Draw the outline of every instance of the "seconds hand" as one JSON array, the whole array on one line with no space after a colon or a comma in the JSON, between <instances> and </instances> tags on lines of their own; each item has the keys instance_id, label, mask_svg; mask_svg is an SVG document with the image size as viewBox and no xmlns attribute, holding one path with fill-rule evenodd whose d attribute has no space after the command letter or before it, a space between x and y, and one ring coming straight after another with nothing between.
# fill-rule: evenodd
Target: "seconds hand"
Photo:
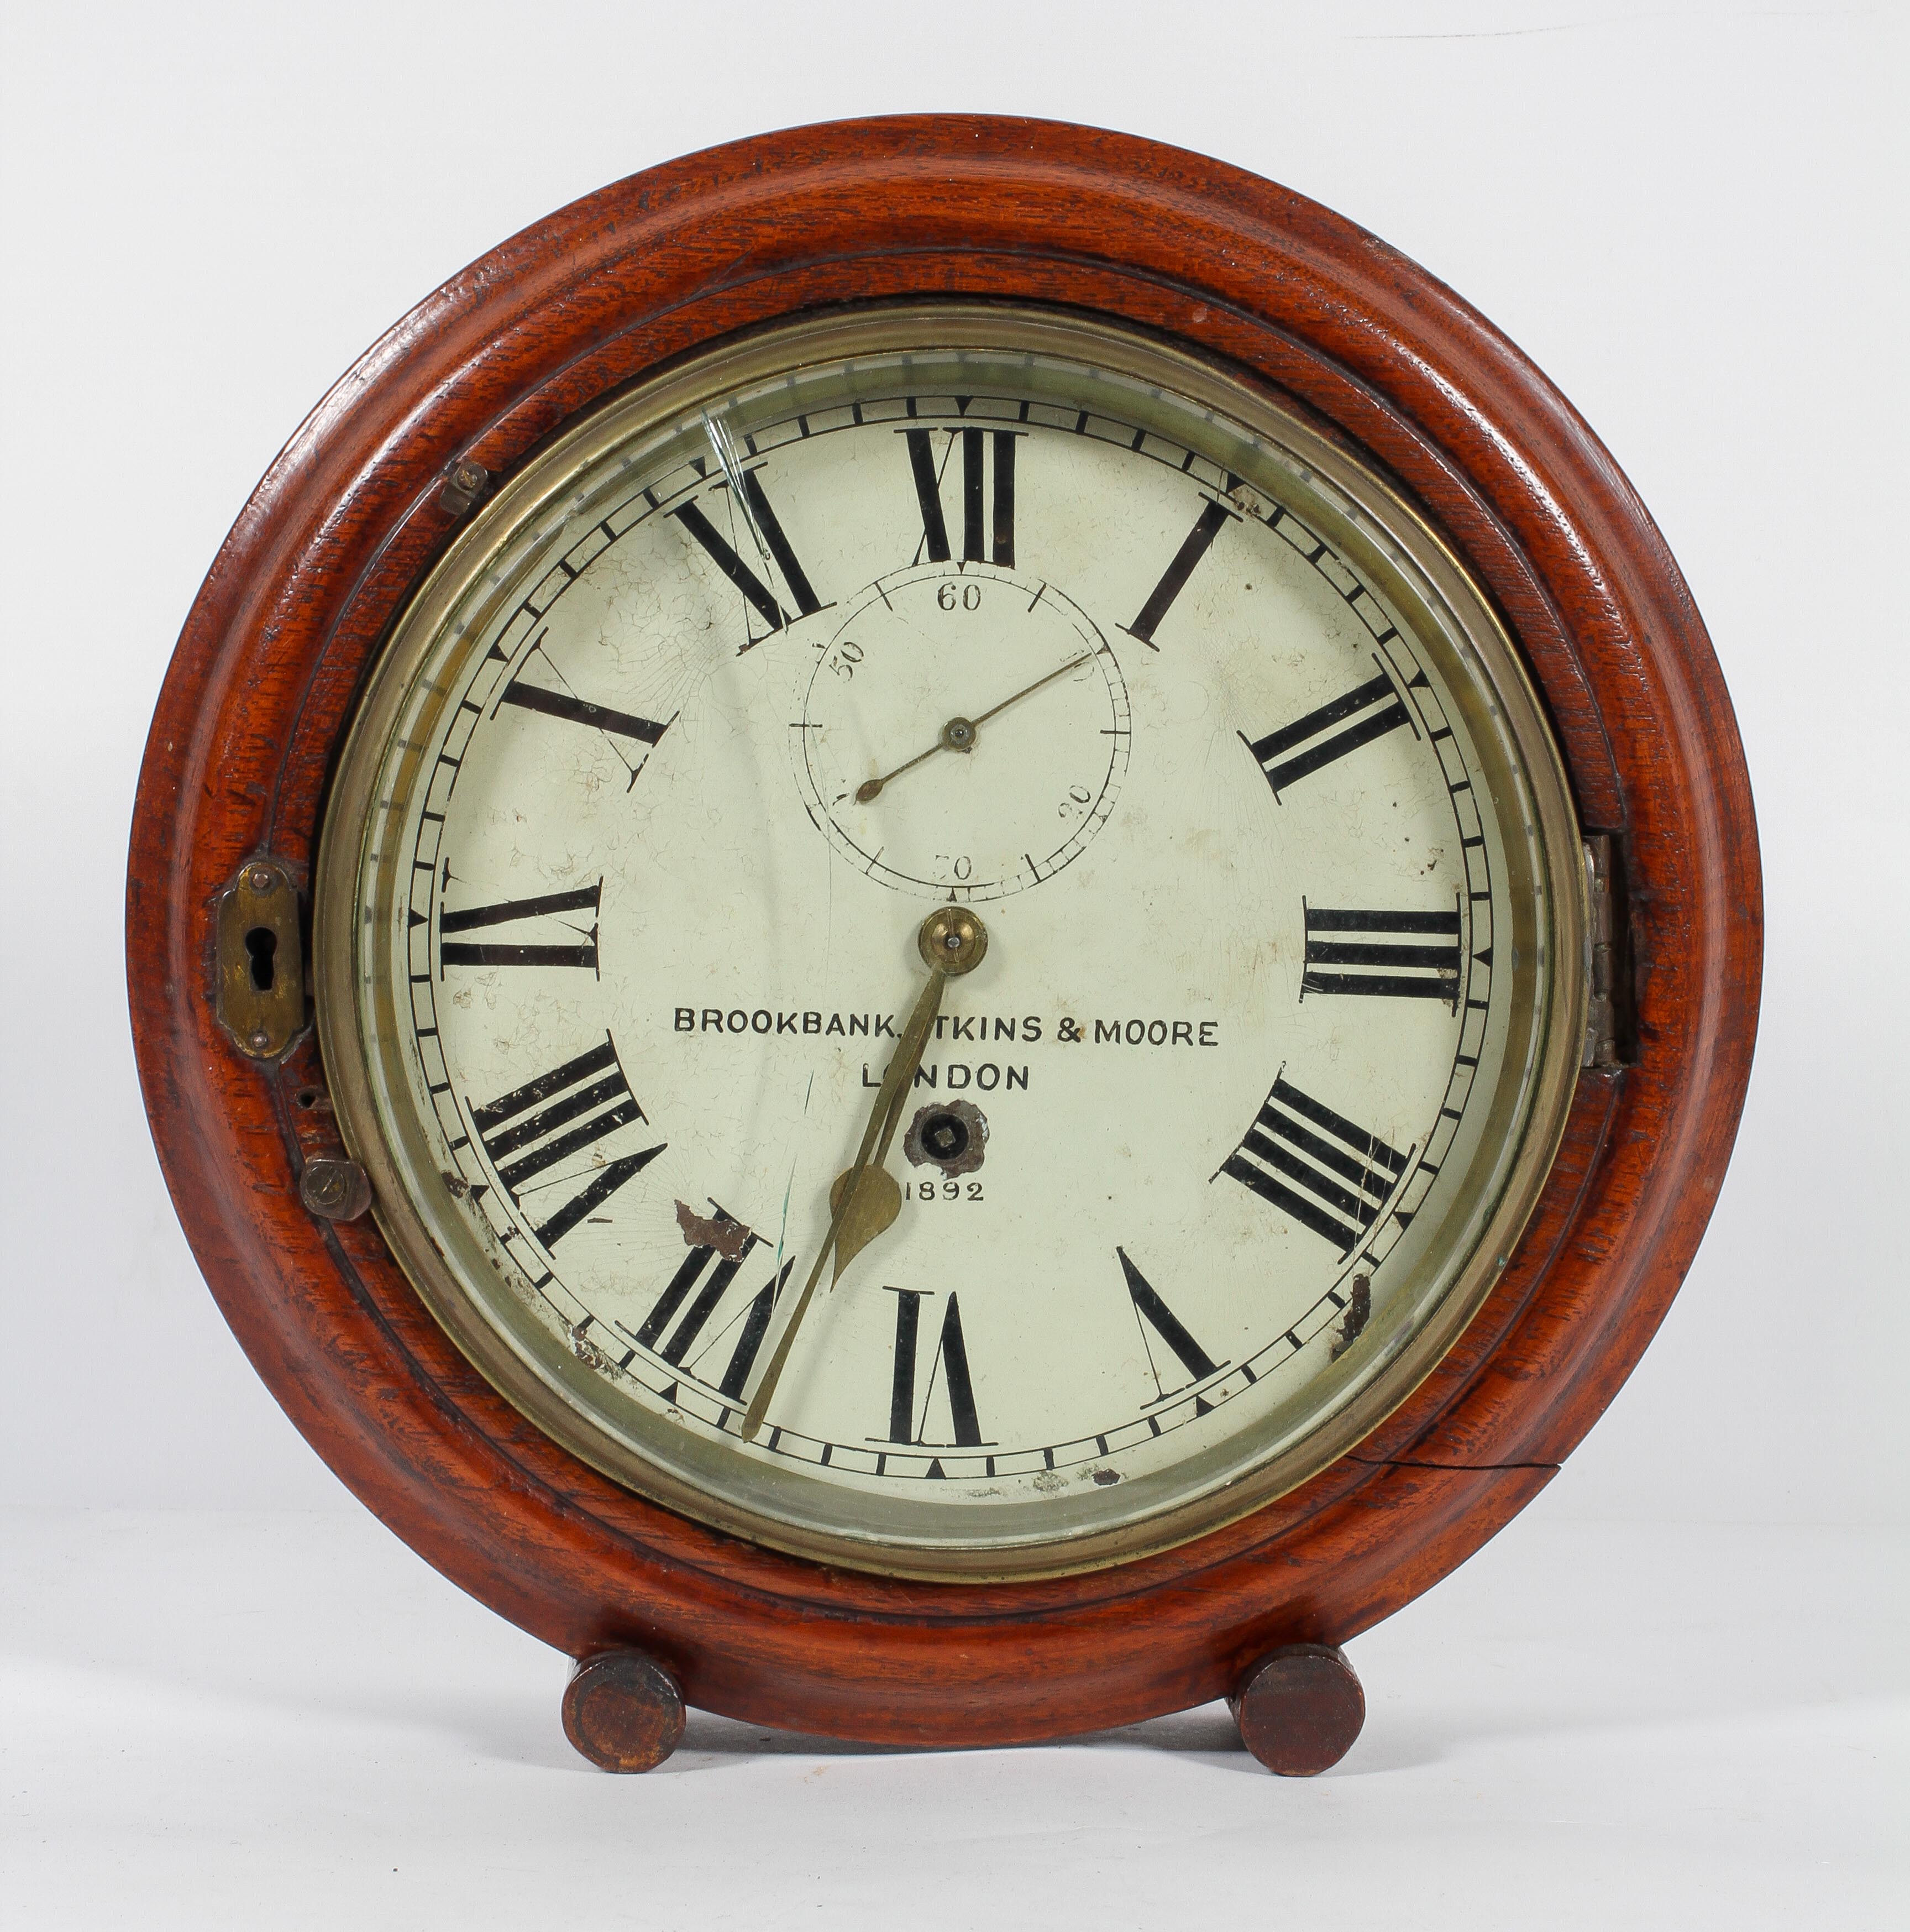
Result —
<instances>
[{"instance_id":1,"label":"seconds hand","mask_svg":"<svg viewBox=\"0 0 1910 1932\"><path fill-rule=\"evenodd\" d=\"M1103 644L1050 671L972 720L959 716L950 718L933 746L884 776L865 782L856 792L856 802L865 804L873 801L892 781L943 748L967 753L975 748L979 725L1067 672L1087 663L1108 647Z\"/></svg>"},{"instance_id":2,"label":"seconds hand","mask_svg":"<svg viewBox=\"0 0 1910 1932\"><path fill-rule=\"evenodd\" d=\"M988 934L979 918L965 908L943 908L925 919L918 934L918 949L931 972L901 1036L866 1124L856 1160L830 1188L831 1220L812 1268L739 1426L744 1441L757 1436L829 1253L835 1251L835 1282L856 1254L893 1222L901 1209L899 1189L883 1167L913 1079L936 1018L947 980L971 970L987 952Z\"/></svg>"}]
</instances>

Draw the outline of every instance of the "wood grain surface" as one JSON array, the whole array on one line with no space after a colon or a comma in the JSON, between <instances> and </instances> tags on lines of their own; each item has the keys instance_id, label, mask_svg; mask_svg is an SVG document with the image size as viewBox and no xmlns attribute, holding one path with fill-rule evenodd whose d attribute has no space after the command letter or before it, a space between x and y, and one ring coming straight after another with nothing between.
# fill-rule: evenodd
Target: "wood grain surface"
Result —
<instances>
[{"instance_id":1,"label":"wood grain surface","mask_svg":"<svg viewBox=\"0 0 1910 1932\"><path fill-rule=\"evenodd\" d=\"M1654 1333L1699 1241L1730 1153L1752 1055L1762 951L1760 878L1749 786L1726 692L1690 592L1643 505L1584 422L1516 349L1454 294L1371 236L1299 196L1212 160L1127 136L1033 121L931 117L802 128L710 151L618 182L517 236L422 302L334 387L274 461L217 556L180 639L154 721L138 794L128 880L127 953L136 1053L154 1139L182 1222L210 1286L256 1368L318 1453L392 1530L462 1588L574 1658L631 1646L664 1664L689 1702L755 1721L892 1742L1003 1743L1132 1721L1232 1691L1249 1666L1284 1645L1342 1643L1435 1583L1531 1500L1609 1402ZM1113 1570L1007 1586L925 1585L816 1566L721 1535L626 1493L538 1435L476 1376L424 1311L370 1220L332 1225L299 1204L302 1162L342 1152L311 1036L275 1068L238 1054L213 1013L214 902L243 859L269 854L306 890L328 772L357 689L394 613L457 527L442 486L460 459L502 477L583 409L696 346L805 310L938 293L1043 302L1124 321L1222 361L1376 463L1443 535L1498 605L1544 694L1588 830L1612 833L1624 866L1636 986L1636 1064L1582 1076L1559 1162L1510 1270L1441 1369L1354 1454L1254 1516L1180 1549Z\"/></svg>"},{"instance_id":2,"label":"wood grain surface","mask_svg":"<svg viewBox=\"0 0 1910 1932\"><path fill-rule=\"evenodd\" d=\"M666 1760L681 1742L685 1727L685 1710L679 1689L667 1671L644 1653L630 1648L596 1652L576 1662L561 1702L561 1716L566 1736L576 1750L601 1769L625 1774L646 1772Z\"/></svg>"},{"instance_id":3,"label":"wood grain surface","mask_svg":"<svg viewBox=\"0 0 1910 1932\"><path fill-rule=\"evenodd\" d=\"M1316 1776L1340 1761L1358 1738L1366 1717L1365 1697L1357 1676L1341 1649L1327 1644L1285 1646L1251 1666L1228 1702L1246 1748L1268 1769L1283 1776Z\"/></svg>"}]
</instances>

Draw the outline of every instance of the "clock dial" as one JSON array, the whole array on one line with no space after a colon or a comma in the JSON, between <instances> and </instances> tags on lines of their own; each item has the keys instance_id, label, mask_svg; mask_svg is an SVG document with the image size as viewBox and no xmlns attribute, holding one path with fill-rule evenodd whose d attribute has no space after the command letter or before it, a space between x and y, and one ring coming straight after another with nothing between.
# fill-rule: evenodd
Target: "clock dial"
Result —
<instances>
[{"instance_id":1,"label":"clock dial","mask_svg":"<svg viewBox=\"0 0 1910 1932\"><path fill-rule=\"evenodd\" d=\"M346 748L321 854L319 1008L347 1135L373 1175L381 1221L430 1306L482 1370L541 1426L631 1487L757 1539L838 1561L931 1576L1066 1570L1184 1539L1293 1485L1356 1441L1436 1362L1492 1284L1554 1152L1583 1023L1578 842L1556 757L1509 645L1433 537L1383 485L1257 393L1126 337L1033 314L938 308L804 327L718 354L591 417L487 505L399 626ZM954 906L986 926L986 954L944 986L919 1057L884 1085L931 972L917 940L927 915ZM832 1191L867 1143L881 1180Z\"/></svg>"}]
</instances>

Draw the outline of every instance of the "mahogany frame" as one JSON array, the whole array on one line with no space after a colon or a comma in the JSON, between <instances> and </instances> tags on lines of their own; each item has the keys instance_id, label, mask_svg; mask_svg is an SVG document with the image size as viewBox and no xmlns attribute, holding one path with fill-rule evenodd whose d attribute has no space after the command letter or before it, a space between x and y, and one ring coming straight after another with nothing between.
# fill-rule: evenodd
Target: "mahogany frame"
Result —
<instances>
[{"instance_id":1,"label":"mahogany frame","mask_svg":"<svg viewBox=\"0 0 1910 1932\"><path fill-rule=\"evenodd\" d=\"M503 1616L574 1657L633 1646L667 1664L689 1702L750 1720L889 1744L999 1744L1127 1723L1225 1695L1271 1649L1344 1643L1450 1572L1536 1495L1617 1392L1660 1322L1702 1237L1730 1153L1750 1067L1761 965L1762 891L1749 782L1723 678L1687 588L1645 506L1571 406L1504 338L1441 284L1373 237L1300 196L1211 160L1123 135L1034 121L936 116L837 124L757 137L648 170L570 206L507 242L422 302L334 386L265 474L215 560L178 643L153 722L135 809L128 878L127 956L136 1051L154 1140L181 1222L216 1298L254 1366L307 1440L365 1504L437 1569ZM532 1430L464 1361L420 1303L370 1219L332 1222L301 1204L306 1163L343 1156L312 1032L275 1066L245 1058L214 1016L215 902L243 860L270 856L307 892L330 767L362 679L394 616L456 531L473 464L507 472L593 402L723 335L819 308L942 292L1040 302L1111 317L1228 363L1377 465L1438 531L1497 604L1550 711L1585 830L1612 835L1625 887L1635 1064L1581 1075L1558 1160L1510 1267L1453 1351L1405 1406L1331 1468L1249 1518L1172 1550L1103 1570L1006 1584L931 1584L830 1568L742 1542L626 1492Z\"/></svg>"}]
</instances>

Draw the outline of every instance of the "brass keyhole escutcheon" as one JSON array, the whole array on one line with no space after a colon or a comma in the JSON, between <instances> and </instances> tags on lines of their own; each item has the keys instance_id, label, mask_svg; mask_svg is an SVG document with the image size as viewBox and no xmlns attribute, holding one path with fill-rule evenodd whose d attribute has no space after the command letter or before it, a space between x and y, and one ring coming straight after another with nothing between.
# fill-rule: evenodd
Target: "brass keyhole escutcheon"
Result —
<instances>
[{"instance_id":1,"label":"brass keyhole escutcheon","mask_svg":"<svg viewBox=\"0 0 1910 1932\"><path fill-rule=\"evenodd\" d=\"M304 986L298 891L286 869L274 860L254 858L244 864L217 902L215 1009L219 1022L242 1054L255 1060L271 1061L281 1058L305 1024Z\"/></svg>"}]
</instances>

